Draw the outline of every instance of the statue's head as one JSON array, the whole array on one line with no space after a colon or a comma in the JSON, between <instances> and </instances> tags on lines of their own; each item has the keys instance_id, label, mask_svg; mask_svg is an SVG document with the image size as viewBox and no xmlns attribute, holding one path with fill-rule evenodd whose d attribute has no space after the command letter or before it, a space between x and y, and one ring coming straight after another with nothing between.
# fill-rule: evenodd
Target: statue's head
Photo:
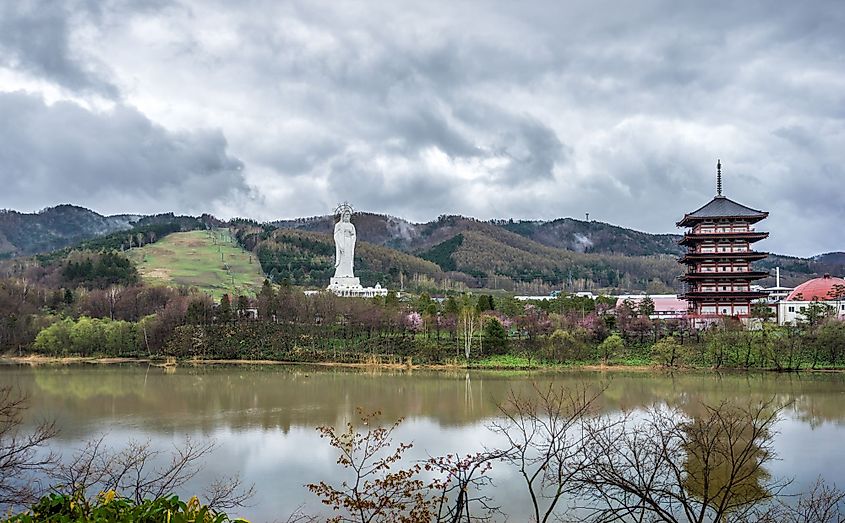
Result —
<instances>
[{"instance_id":1,"label":"statue's head","mask_svg":"<svg viewBox=\"0 0 845 523\"><path fill-rule=\"evenodd\" d=\"M352 207L346 201L344 203L338 206L335 211L335 214L340 216L340 221L345 222L350 222L352 215L354 211Z\"/></svg>"}]
</instances>

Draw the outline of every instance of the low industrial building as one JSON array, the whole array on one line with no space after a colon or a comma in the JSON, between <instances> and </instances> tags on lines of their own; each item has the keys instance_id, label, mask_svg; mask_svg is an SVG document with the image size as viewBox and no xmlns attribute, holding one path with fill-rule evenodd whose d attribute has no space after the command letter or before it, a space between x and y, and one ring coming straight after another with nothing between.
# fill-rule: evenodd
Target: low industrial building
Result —
<instances>
[{"instance_id":1,"label":"low industrial building","mask_svg":"<svg viewBox=\"0 0 845 523\"><path fill-rule=\"evenodd\" d=\"M663 295L622 295L617 297L616 311L627 301L636 309L639 305L641 301L647 297L653 301L654 305L654 309L653 313L649 315L649 319L681 319L686 318L688 314L689 304L686 300L673 294L667 294Z\"/></svg>"}]
</instances>

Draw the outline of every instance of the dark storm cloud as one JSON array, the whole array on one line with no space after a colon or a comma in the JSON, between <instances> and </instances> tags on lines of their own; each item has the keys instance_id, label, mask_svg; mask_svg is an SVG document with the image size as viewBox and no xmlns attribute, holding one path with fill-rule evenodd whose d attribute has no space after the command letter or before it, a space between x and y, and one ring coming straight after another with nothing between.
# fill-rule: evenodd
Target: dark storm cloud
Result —
<instances>
[{"instance_id":1,"label":"dark storm cloud","mask_svg":"<svg viewBox=\"0 0 845 523\"><path fill-rule=\"evenodd\" d=\"M55 83L83 98L91 92L123 100L112 113L71 112L66 121L117 120L124 110L147 122L167 141L191 141L190 153L166 155L154 165L156 172L211 171L223 194L245 195L247 186L266 199L218 198L198 185L194 197L161 199L181 210L214 204L262 219L320 214L347 198L357 207L423 221L448 211L481 217L548 218L583 215L652 232L673 231L675 220L713 197L715 158L724 162L726 194L743 203L770 211L768 250L805 255L842 248L838 227L845 219L845 30L845 5L838 1L803 3L780 1L678 3L667 0L534 2L386 2L178 0L173 7L159 2L55 2L6 7L0 26L0 48L7 66ZM225 161L201 169L209 150L229 159L228 150L244 162L243 175L231 176ZM114 164L108 141L85 144L86 160ZM62 150L61 142L81 138L60 135L38 155ZM23 123L43 112L60 112L55 106L21 116ZM221 128L223 134L168 129ZM21 197L34 198L24 185L12 185ZM41 200L73 200L45 192ZM132 169L139 170L145 156L136 154ZM154 185L168 187L168 177L161 174ZM112 129L131 134L133 125ZM26 33L47 36L28 41Z\"/></svg>"},{"instance_id":2,"label":"dark storm cloud","mask_svg":"<svg viewBox=\"0 0 845 523\"><path fill-rule=\"evenodd\" d=\"M216 205L247 197L249 192L242 178L242 162L228 154L226 140L218 130L204 130L176 133L160 128L132 107L118 106L104 113L95 113L69 102L60 102L48 107L40 97L22 93L0 93L0 187L0 207L26 209L64 202L72 202L110 212L163 211L180 210L202 212Z\"/></svg>"},{"instance_id":3,"label":"dark storm cloud","mask_svg":"<svg viewBox=\"0 0 845 523\"><path fill-rule=\"evenodd\" d=\"M84 4L75 5L53 0L26 0L5 2L0 7L0 63L23 70L55 82L63 87L77 91L88 91L112 98L118 96L118 89L106 78L107 74L102 64L96 64L77 54L70 44L70 24L75 12L82 16L86 11Z\"/></svg>"}]
</instances>

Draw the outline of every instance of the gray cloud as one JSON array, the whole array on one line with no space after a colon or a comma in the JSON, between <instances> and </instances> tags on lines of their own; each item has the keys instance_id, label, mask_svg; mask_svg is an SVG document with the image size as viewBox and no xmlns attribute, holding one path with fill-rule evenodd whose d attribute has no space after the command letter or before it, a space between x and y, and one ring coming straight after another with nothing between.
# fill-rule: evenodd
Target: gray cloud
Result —
<instances>
[{"instance_id":1,"label":"gray cloud","mask_svg":"<svg viewBox=\"0 0 845 523\"><path fill-rule=\"evenodd\" d=\"M210 208L226 208L239 200L249 199L251 193L242 178L242 162L228 154L226 140L219 130L198 130L187 132L170 132L156 125L132 107L122 106L100 113L90 111L68 101L47 106L39 96L22 93L1 93L0 99L0 162L0 184L4 189L0 195L0 207L25 209L65 202L72 202L113 213L123 212L180 210L202 212Z\"/></svg>"},{"instance_id":2,"label":"gray cloud","mask_svg":"<svg viewBox=\"0 0 845 523\"><path fill-rule=\"evenodd\" d=\"M0 22L0 44L7 67L55 83L83 98L93 93L123 100L113 112L67 111L54 106L20 116L22 124L42 113L63 114L68 124L86 133L90 120L124 121L119 115L128 110L183 152L156 157L155 172L212 172L195 178L191 199L174 196L189 186L178 184L168 198L150 198L149 205L173 205L176 212L208 207L261 219L321 214L347 198L358 208L426 221L442 213L464 213L480 217L551 218L582 215L652 232L673 231L676 219L713 197L715 158L724 160L727 195L741 202L770 211L768 250L805 255L844 248L838 230L845 217L845 151L841 145L845 136L845 6L834 0L807 4L762 1L679 4L668 0L543 2L377 2L181 0L173 3L55 1L49 10L8 8ZM85 142L86 162L116 165L110 140L90 140L61 135L35 154L56 158L71 144ZM75 196L13 183L11 201L74 201ZM137 127L124 122L108 131L138 139ZM243 174L233 175L225 157L243 160ZM146 160L138 145L130 165L139 172ZM2 175L34 160L15 158ZM204 191L202 180L213 180L223 189ZM153 185L170 187L169 175L161 174ZM30 41L24 35L45 32L51 37ZM250 190L264 199L245 197Z\"/></svg>"},{"instance_id":3,"label":"gray cloud","mask_svg":"<svg viewBox=\"0 0 845 523\"><path fill-rule=\"evenodd\" d=\"M81 15L86 9L74 10L75 6L52 0L25 0L21 2L7 2L0 6L0 64L23 70L52 81L63 87L74 90L94 93L112 98L118 97L118 89L108 80L102 64L94 63L79 55L70 46L70 27L75 11Z\"/></svg>"}]
</instances>

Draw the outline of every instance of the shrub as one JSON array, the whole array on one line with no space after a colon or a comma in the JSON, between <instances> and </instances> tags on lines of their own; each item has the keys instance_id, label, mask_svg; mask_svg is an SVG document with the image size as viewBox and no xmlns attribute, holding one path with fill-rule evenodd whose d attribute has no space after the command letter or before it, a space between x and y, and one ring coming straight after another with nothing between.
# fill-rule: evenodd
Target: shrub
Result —
<instances>
[{"instance_id":1,"label":"shrub","mask_svg":"<svg viewBox=\"0 0 845 523\"><path fill-rule=\"evenodd\" d=\"M80 495L71 496L56 494L47 495L25 512L11 517L8 523L33 523L43 521L81 522L96 521L111 522L124 521L136 523L159 523L165 521L173 523L246 523L246 520L229 518L226 514L217 512L207 506L202 505L197 498L193 497L187 502L181 500L176 496L164 497L135 503L129 499L116 496L113 490L100 495L94 503L89 503Z\"/></svg>"},{"instance_id":2,"label":"shrub","mask_svg":"<svg viewBox=\"0 0 845 523\"><path fill-rule=\"evenodd\" d=\"M671 367L676 365L681 357L681 351L682 347L677 341L673 335L662 339L653 345L652 351L652 355L655 361L661 365Z\"/></svg>"},{"instance_id":3,"label":"shrub","mask_svg":"<svg viewBox=\"0 0 845 523\"><path fill-rule=\"evenodd\" d=\"M598 352L604 363L614 356L622 353L624 349L624 343L621 337L617 334L613 334L604 340L598 347Z\"/></svg>"}]
</instances>

